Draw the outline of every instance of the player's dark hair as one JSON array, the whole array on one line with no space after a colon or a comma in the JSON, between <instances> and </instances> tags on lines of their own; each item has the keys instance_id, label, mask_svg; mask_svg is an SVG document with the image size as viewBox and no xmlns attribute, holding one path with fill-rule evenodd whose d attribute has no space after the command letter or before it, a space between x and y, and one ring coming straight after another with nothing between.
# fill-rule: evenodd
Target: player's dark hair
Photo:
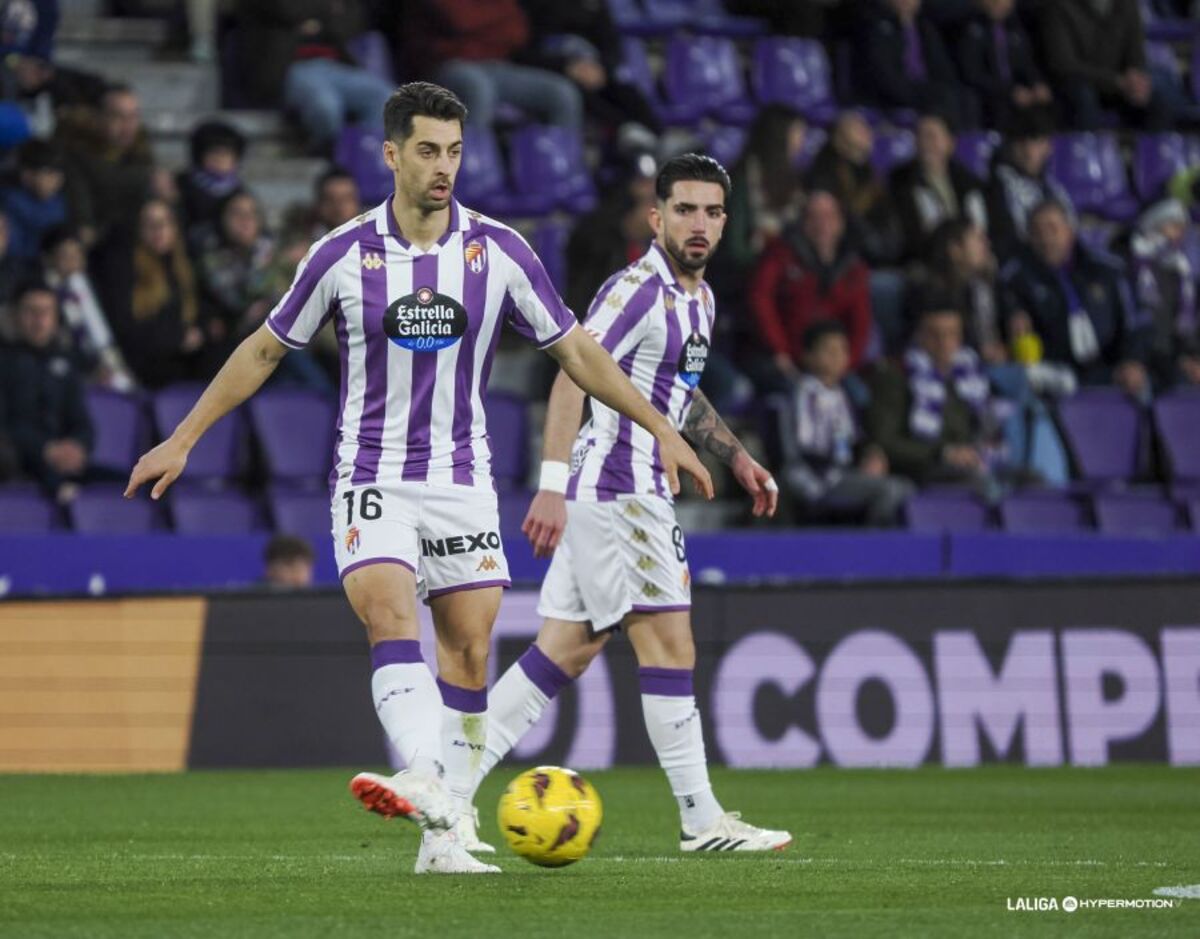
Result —
<instances>
[{"instance_id":1,"label":"player's dark hair","mask_svg":"<svg viewBox=\"0 0 1200 939\"><path fill-rule=\"evenodd\" d=\"M844 324L836 320L824 320L813 324L806 329L802 336L802 346L805 353L812 353L827 337L838 336L848 339L850 335Z\"/></svg>"},{"instance_id":2,"label":"player's dark hair","mask_svg":"<svg viewBox=\"0 0 1200 939\"><path fill-rule=\"evenodd\" d=\"M391 95L385 105L383 114L385 138L401 144L412 134L414 116L423 116L442 121L456 120L463 126L467 116L467 108L453 92L439 85L418 81L402 85Z\"/></svg>"},{"instance_id":3,"label":"player's dark hair","mask_svg":"<svg viewBox=\"0 0 1200 939\"><path fill-rule=\"evenodd\" d=\"M306 539L297 536L285 534L276 534L269 541L264 550L264 562L268 565L279 562L287 562L297 560L314 561L314 552L312 546Z\"/></svg>"},{"instance_id":4,"label":"player's dark hair","mask_svg":"<svg viewBox=\"0 0 1200 939\"><path fill-rule=\"evenodd\" d=\"M659 200L665 202L670 198L675 182L694 181L717 183L721 187L726 201L730 198L731 189L730 177L723 165L711 157L696 153L690 153L675 157L663 164L658 173L655 185L656 195Z\"/></svg>"}]
</instances>

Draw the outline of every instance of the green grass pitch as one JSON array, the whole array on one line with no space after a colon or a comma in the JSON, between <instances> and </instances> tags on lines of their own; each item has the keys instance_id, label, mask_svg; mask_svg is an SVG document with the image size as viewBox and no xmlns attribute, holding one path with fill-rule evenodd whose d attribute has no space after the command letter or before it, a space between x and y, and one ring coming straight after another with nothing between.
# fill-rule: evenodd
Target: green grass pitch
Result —
<instances>
[{"instance_id":1,"label":"green grass pitch","mask_svg":"<svg viewBox=\"0 0 1200 939\"><path fill-rule=\"evenodd\" d=\"M414 827L365 813L346 791L350 771L201 772L158 776L0 776L0 937L227 937L670 936L674 939L763 936L1200 936L1200 899L1181 900L1172 909L1009 912L1009 897L1150 898L1157 887L1200 884L1200 770L1128 765L1097 769L1025 769L1006 765L973 770L755 772L715 770L715 788L727 807L763 824L788 828L797 836L789 850L767 856L679 856L674 804L657 769L628 769L589 774L605 801L604 829L590 858L563 870L540 870L506 852L494 825L497 794L516 770L504 766L481 792L484 836L500 845L503 876L467 878L412 875L417 839Z\"/></svg>"}]
</instances>

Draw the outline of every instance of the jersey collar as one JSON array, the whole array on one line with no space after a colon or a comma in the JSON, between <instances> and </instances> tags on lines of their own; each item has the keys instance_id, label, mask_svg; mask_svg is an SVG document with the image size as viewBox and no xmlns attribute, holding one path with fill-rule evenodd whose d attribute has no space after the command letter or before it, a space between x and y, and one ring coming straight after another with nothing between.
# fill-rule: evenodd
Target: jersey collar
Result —
<instances>
[{"instance_id":1,"label":"jersey collar","mask_svg":"<svg viewBox=\"0 0 1200 939\"><path fill-rule=\"evenodd\" d=\"M390 235L406 252L415 250L409 241L403 237L391 208L393 193L375 210L375 231L381 235ZM471 215L452 197L450 204L450 220L446 231L430 250L429 253L435 253L442 245L446 244L455 233L468 230L472 227Z\"/></svg>"},{"instance_id":2,"label":"jersey collar","mask_svg":"<svg viewBox=\"0 0 1200 939\"><path fill-rule=\"evenodd\" d=\"M706 282L701 279L696 294L689 294L681 285L672 266L663 248L655 241L651 245L643 260L648 263L666 285L670 287L682 297L690 301L695 300L701 300L707 304L705 297L705 290Z\"/></svg>"}]
</instances>

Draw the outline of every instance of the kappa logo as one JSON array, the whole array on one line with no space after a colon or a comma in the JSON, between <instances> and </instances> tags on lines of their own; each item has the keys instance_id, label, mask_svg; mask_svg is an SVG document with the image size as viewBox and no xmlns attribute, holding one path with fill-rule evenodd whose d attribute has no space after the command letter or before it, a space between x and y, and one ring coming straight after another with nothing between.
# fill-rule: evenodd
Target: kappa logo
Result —
<instances>
[{"instance_id":1,"label":"kappa logo","mask_svg":"<svg viewBox=\"0 0 1200 939\"><path fill-rule=\"evenodd\" d=\"M649 537L643 528L633 528L632 537L635 542L643 543L644 544L649 542Z\"/></svg>"},{"instance_id":2,"label":"kappa logo","mask_svg":"<svg viewBox=\"0 0 1200 939\"><path fill-rule=\"evenodd\" d=\"M380 269L385 266L385 262L381 256L375 252L368 252L363 255L361 262L361 266L365 269L372 271Z\"/></svg>"},{"instance_id":3,"label":"kappa logo","mask_svg":"<svg viewBox=\"0 0 1200 939\"><path fill-rule=\"evenodd\" d=\"M647 598L656 598L660 596L662 592L658 586L647 581L643 583L642 592Z\"/></svg>"},{"instance_id":4,"label":"kappa logo","mask_svg":"<svg viewBox=\"0 0 1200 939\"><path fill-rule=\"evenodd\" d=\"M476 240L469 243L465 246L464 253L464 258L469 269L474 273L478 274L483 272L486 266L487 260L486 250L482 242Z\"/></svg>"},{"instance_id":5,"label":"kappa logo","mask_svg":"<svg viewBox=\"0 0 1200 939\"><path fill-rule=\"evenodd\" d=\"M351 526L346 532L344 538L345 548L349 554L355 554L359 548L361 543L360 532L357 526Z\"/></svg>"},{"instance_id":6,"label":"kappa logo","mask_svg":"<svg viewBox=\"0 0 1200 939\"><path fill-rule=\"evenodd\" d=\"M637 566L640 570L645 571L651 570L657 566L655 561L650 555L642 555L637 562Z\"/></svg>"},{"instance_id":7,"label":"kappa logo","mask_svg":"<svg viewBox=\"0 0 1200 939\"><path fill-rule=\"evenodd\" d=\"M492 555L485 555L479 565L477 566L476 571L494 571L499 569L499 565Z\"/></svg>"},{"instance_id":8,"label":"kappa logo","mask_svg":"<svg viewBox=\"0 0 1200 939\"><path fill-rule=\"evenodd\" d=\"M640 517L643 513L641 509L635 501L626 501L624 512L631 517Z\"/></svg>"},{"instance_id":9,"label":"kappa logo","mask_svg":"<svg viewBox=\"0 0 1200 939\"><path fill-rule=\"evenodd\" d=\"M442 557L488 550L499 550L502 543L497 532L489 531L437 539L421 539L422 555L426 557Z\"/></svg>"}]
</instances>

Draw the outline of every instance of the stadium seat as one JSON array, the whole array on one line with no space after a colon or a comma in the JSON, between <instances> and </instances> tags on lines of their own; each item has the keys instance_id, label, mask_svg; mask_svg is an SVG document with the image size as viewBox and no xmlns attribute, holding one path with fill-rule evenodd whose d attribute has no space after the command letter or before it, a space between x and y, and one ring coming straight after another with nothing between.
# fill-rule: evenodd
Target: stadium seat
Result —
<instances>
[{"instance_id":1,"label":"stadium seat","mask_svg":"<svg viewBox=\"0 0 1200 939\"><path fill-rule=\"evenodd\" d=\"M606 0L607 9L614 24L621 33L627 36L661 36L671 33L681 26L680 22L669 20L665 21L652 16L639 4L638 0Z\"/></svg>"},{"instance_id":2,"label":"stadium seat","mask_svg":"<svg viewBox=\"0 0 1200 939\"><path fill-rule=\"evenodd\" d=\"M125 499L121 488L114 486L92 486L84 488L68 507L68 514L73 530L88 534L146 534L162 529L162 523L159 504L151 500L144 491L135 499Z\"/></svg>"},{"instance_id":3,"label":"stadium seat","mask_svg":"<svg viewBox=\"0 0 1200 939\"><path fill-rule=\"evenodd\" d=\"M1079 479L1092 483L1108 483L1132 479L1137 472L1141 418L1137 407L1118 389L1088 388L1058 402L1059 421Z\"/></svg>"},{"instance_id":4,"label":"stadium seat","mask_svg":"<svg viewBox=\"0 0 1200 939\"><path fill-rule=\"evenodd\" d=\"M999 508L1002 529L1009 533L1031 535L1066 534L1090 530L1088 511L1081 501L1067 493L1050 491L1016 494L1005 499Z\"/></svg>"},{"instance_id":5,"label":"stadium seat","mask_svg":"<svg viewBox=\"0 0 1200 939\"><path fill-rule=\"evenodd\" d=\"M668 42L664 78L666 101L663 117L668 124L695 124L705 115L725 123L749 124L756 114L756 107L747 89L740 58L732 40L723 37L677 35Z\"/></svg>"},{"instance_id":6,"label":"stadium seat","mask_svg":"<svg viewBox=\"0 0 1200 939\"><path fill-rule=\"evenodd\" d=\"M495 135L489 127L469 126L464 129L464 142L462 162L455 183L455 197L464 204L488 214L507 215L515 208L503 160Z\"/></svg>"},{"instance_id":7,"label":"stadium seat","mask_svg":"<svg viewBox=\"0 0 1200 939\"><path fill-rule=\"evenodd\" d=\"M511 137L511 170L517 194L516 212L531 215L541 215L558 208L574 213L584 213L595 207L597 200L595 186L584 155L581 134L569 128L545 125L528 125L516 131Z\"/></svg>"},{"instance_id":8,"label":"stadium seat","mask_svg":"<svg viewBox=\"0 0 1200 939\"><path fill-rule=\"evenodd\" d=\"M501 392L490 392L487 397L486 413L488 433L492 454L492 468L498 489L505 490L523 487L528 474L529 462L528 442L529 438L529 425L526 401L518 396Z\"/></svg>"},{"instance_id":9,"label":"stadium seat","mask_svg":"<svg viewBox=\"0 0 1200 939\"><path fill-rule=\"evenodd\" d=\"M1175 483L1200 483L1200 393L1184 391L1164 396L1155 401L1153 407L1154 421L1158 436L1169 462L1171 478Z\"/></svg>"},{"instance_id":10,"label":"stadium seat","mask_svg":"<svg viewBox=\"0 0 1200 939\"><path fill-rule=\"evenodd\" d=\"M1141 0L1140 4L1145 34L1148 41L1160 41L1173 42L1186 41L1197 35L1200 25L1193 20L1185 18L1169 18L1161 16L1147 0Z\"/></svg>"},{"instance_id":11,"label":"stadium seat","mask_svg":"<svg viewBox=\"0 0 1200 939\"><path fill-rule=\"evenodd\" d=\"M173 486L170 496L169 508L175 532L189 535L248 534L262 527L262 515L254 501L242 493L228 491L220 492L209 492L189 487L177 491Z\"/></svg>"},{"instance_id":12,"label":"stadium seat","mask_svg":"<svg viewBox=\"0 0 1200 939\"><path fill-rule=\"evenodd\" d=\"M148 441L148 427L142 401L139 397L96 387L87 387L86 404L93 426L94 442L90 463L92 469L124 475L128 474Z\"/></svg>"},{"instance_id":13,"label":"stadium seat","mask_svg":"<svg viewBox=\"0 0 1200 939\"><path fill-rule=\"evenodd\" d=\"M1186 508L1190 521L1192 531L1196 533L1200 534L1200 497L1196 497L1188 500L1186 504Z\"/></svg>"},{"instance_id":14,"label":"stadium seat","mask_svg":"<svg viewBox=\"0 0 1200 939\"><path fill-rule=\"evenodd\" d=\"M329 495L325 490L301 491L275 485L267 491L267 504L275 532L290 534L308 538L319 544L330 538L331 526L331 504Z\"/></svg>"},{"instance_id":15,"label":"stadium seat","mask_svg":"<svg viewBox=\"0 0 1200 939\"><path fill-rule=\"evenodd\" d=\"M913 132L904 129L887 131L881 130L876 133L871 161L877 172L886 175L895 167L914 158L916 153L916 144Z\"/></svg>"},{"instance_id":16,"label":"stadium seat","mask_svg":"<svg viewBox=\"0 0 1200 939\"><path fill-rule=\"evenodd\" d=\"M535 252L541 260L557 291L561 295L566 291L568 273L567 266L567 247L571 232L572 222L559 218L551 218L540 221L534 229L530 241Z\"/></svg>"},{"instance_id":17,"label":"stadium seat","mask_svg":"<svg viewBox=\"0 0 1200 939\"><path fill-rule=\"evenodd\" d=\"M760 40L755 44L751 76L755 93L761 103L784 105L804 114L809 121L828 126L836 119L839 109L834 93L830 63L824 48L820 41L783 37L772 37Z\"/></svg>"},{"instance_id":18,"label":"stadium seat","mask_svg":"<svg viewBox=\"0 0 1200 939\"><path fill-rule=\"evenodd\" d=\"M356 125L345 125L335 143L334 163L354 177L364 204L376 204L388 196L393 190L393 176L382 159L382 132L372 127Z\"/></svg>"},{"instance_id":19,"label":"stadium seat","mask_svg":"<svg viewBox=\"0 0 1200 939\"><path fill-rule=\"evenodd\" d=\"M956 156L960 162L979 178L985 180L989 177L992 158L1001 141L999 132L986 130L961 131L956 140Z\"/></svg>"},{"instance_id":20,"label":"stadium seat","mask_svg":"<svg viewBox=\"0 0 1200 939\"><path fill-rule=\"evenodd\" d=\"M43 496L36 486L15 485L0 488L0 534L24 534L45 533L56 527L57 515L57 508L53 502Z\"/></svg>"},{"instance_id":21,"label":"stadium seat","mask_svg":"<svg viewBox=\"0 0 1200 939\"><path fill-rule=\"evenodd\" d=\"M927 533L947 532L966 533L985 531L988 527L988 508L967 491L942 490L921 492L911 498L905 508L908 530Z\"/></svg>"},{"instance_id":22,"label":"stadium seat","mask_svg":"<svg viewBox=\"0 0 1200 939\"><path fill-rule=\"evenodd\" d=\"M705 135L705 152L728 168L734 166L744 150L748 135L747 129L741 126L723 125L714 125Z\"/></svg>"},{"instance_id":23,"label":"stadium seat","mask_svg":"<svg viewBox=\"0 0 1200 939\"><path fill-rule=\"evenodd\" d=\"M1104 493L1094 496L1093 506L1099 530L1104 534L1119 535L1166 535L1176 532L1179 526L1178 511L1174 504L1158 495L1132 492Z\"/></svg>"},{"instance_id":24,"label":"stadium seat","mask_svg":"<svg viewBox=\"0 0 1200 939\"><path fill-rule=\"evenodd\" d=\"M502 538L506 540L520 539L524 537L521 531L521 526L529 507L533 493L521 488L503 491L498 494L498 503L500 522L500 530Z\"/></svg>"},{"instance_id":25,"label":"stadium seat","mask_svg":"<svg viewBox=\"0 0 1200 939\"><path fill-rule=\"evenodd\" d=\"M621 41L621 56L617 69L617 76L621 81L632 85L639 89L656 110L660 109L661 102L654 73L644 43L640 40L626 35Z\"/></svg>"},{"instance_id":26,"label":"stadium seat","mask_svg":"<svg viewBox=\"0 0 1200 939\"><path fill-rule=\"evenodd\" d=\"M270 480L306 480L311 483L326 480L332 464L336 416L334 403L318 393L296 389L269 389L253 397L249 403L250 420L262 452Z\"/></svg>"},{"instance_id":27,"label":"stadium seat","mask_svg":"<svg viewBox=\"0 0 1200 939\"><path fill-rule=\"evenodd\" d=\"M245 454L245 429L243 413L239 408L220 420L210 428L191 450L182 478L194 480L199 479L223 480L240 476ZM159 439L165 439L188 413L202 392L203 386L189 383L169 386L157 392L153 398L152 409L156 433Z\"/></svg>"},{"instance_id":28,"label":"stadium seat","mask_svg":"<svg viewBox=\"0 0 1200 939\"><path fill-rule=\"evenodd\" d=\"M1180 133L1141 134L1137 139L1133 157L1133 174L1135 189L1140 198L1147 201L1161 197L1166 183L1179 171L1187 168L1190 164L1189 141Z\"/></svg>"},{"instance_id":29,"label":"stadium seat","mask_svg":"<svg viewBox=\"0 0 1200 939\"><path fill-rule=\"evenodd\" d=\"M1132 191L1116 137L1108 133L1075 133L1060 135L1055 139L1051 163L1051 174L1062 184L1078 210L1093 213L1114 221L1127 222L1136 216L1139 206Z\"/></svg>"},{"instance_id":30,"label":"stadium seat","mask_svg":"<svg viewBox=\"0 0 1200 939\"><path fill-rule=\"evenodd\" d=\"M348 40L346 44L347 50L357 65L369 73L392 85L397 84L393 60L388 40L380 31L372 30L360 34Z\"/></svg>"}]
</instances>

